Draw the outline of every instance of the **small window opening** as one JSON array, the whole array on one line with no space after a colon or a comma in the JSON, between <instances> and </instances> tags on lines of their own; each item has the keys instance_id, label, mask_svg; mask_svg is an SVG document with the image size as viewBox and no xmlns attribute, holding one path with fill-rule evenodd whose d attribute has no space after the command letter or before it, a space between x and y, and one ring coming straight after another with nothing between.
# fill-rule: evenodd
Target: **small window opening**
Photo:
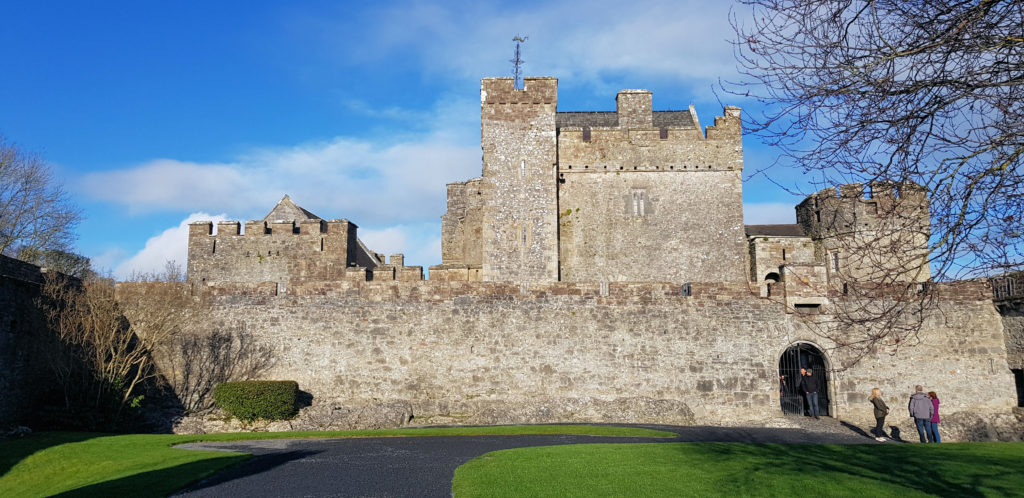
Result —
<instances>
[{"instance_id":1,"label":"small window opening","mask_svg":"<svg viewBox=\"0 0 1024 498\"><path fill-rule=\"evenodd\" d=\"M323 252L324 250L324 238L321 238L320 241L320 251Z\"/></svg>"},{"instance_id":2,"label":"small window opening","mask_svg":"<svg viewBox=\"0 0 1024 498\"><path fill-rule=\"evenodd\" d=\"M583 130L583 141L586 142L590 142L591 140L591 128L589 127L584 127Z\"/></svg>"},{"instance_id":3,"label":"small window opening","mask_svg":"<svg viewBox=\"0 0 1024 498\"><path fill-rule=\"evenodd\" d=\"M645 216L646 208L645 203L646 205L645 193L641 190L637 190L632 193L632 197L633 215L639 217Z\"/></svg>"},{"instance_id":4,"label":"small window opening","mask_svg":"<svg viewBox=\"0 0 1024 498\"><path fill-rule=\"evenodd\" d=\"M525 179L526 175L526 168L525 159L521 159L521 178Z\"/></svg>"},{"instance_id":5,"label":"small window opening","mask_svg":"<svg viewBox=\"0 0 1024 498\"><path fill-rule=\"evenodd\" d=\"M526 228L524 225L521 229L521 237L522 245L526 247Z\"/></svg>"},{"instance_id":6,"label":"small window opening","mask_svg":"<svg viewBox=\"0 0 1024 498\"><path fill-rule=\"evenodd\" d=\"M786 261L787 257L786 249L784 247L782 250L782 260L785 261Z\"/></svg>"},{"instance_id":7,"label":"small window opening","mask_svg":"<svg viewBox=\"0 0 1024 498\"><path fill-rule=\"evenodd\" d=\"M815 214L816 218L816 222L820 223L821 221L821 213L820 211L816 211Z\"/></svg>"},{"instance_id":8,"label":"small window opening","mask_svg":"<svg viewBox=\"0 0 1024 498\"><path fill-rule=\"evenodd\" d=\"M216 254L216 250L217 242L216 240L213 241L212 252L214 254Z\"/></svg>"},{"instance_id":9,"label":"small window opening","mask_svg":"<svg viewBox=\"0 0 1024 498\"><path fill-rule=\"evenodd\" d=\"M808 314L815 315L820 313L820 304L801 304L799 303L794 305L795 311L801 314Z\"/></svg>"},{"instance_id":10,"label":"small window opening","mask_svg":"<svg viewBox=\"0 0 1024 498\"><path fill-rule=\"evenodd\" d=\"M831 259L833 272L838 272L840 268L840 262L839 253L831 253Z\"/></svg>"},{"instance_id":11,"label":"small window opening","mask_svg":"<svg viewBox=\"0 0 1024 498\"><path fill-rule=\"evenodd\" d=\"M659 131L659 138L662 140L666 140L668 137L668 129L665 127L661 127Z\"/></svg>"}]
</instances>

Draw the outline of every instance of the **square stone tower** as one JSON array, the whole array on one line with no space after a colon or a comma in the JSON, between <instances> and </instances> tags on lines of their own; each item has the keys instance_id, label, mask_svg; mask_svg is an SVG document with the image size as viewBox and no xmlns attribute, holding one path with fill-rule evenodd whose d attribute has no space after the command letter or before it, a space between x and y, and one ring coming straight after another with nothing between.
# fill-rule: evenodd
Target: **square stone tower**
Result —
<instances>
[{"instance_id":1,"label":"square stone tower","mask_svg":"<svg viewBox=\"0 0 1024 498\"><path fill-rule=\"evenodd\" d=\"M483 154L482 190L484 197L482 228L481 278L485 281L549 282L558 280L557 187L556 178L557 144L555 120L557 101L557 78L524 78L524 88L516 89L512 78L486 78L481 82L481 143Z\"/></svg>"}]
</instances>

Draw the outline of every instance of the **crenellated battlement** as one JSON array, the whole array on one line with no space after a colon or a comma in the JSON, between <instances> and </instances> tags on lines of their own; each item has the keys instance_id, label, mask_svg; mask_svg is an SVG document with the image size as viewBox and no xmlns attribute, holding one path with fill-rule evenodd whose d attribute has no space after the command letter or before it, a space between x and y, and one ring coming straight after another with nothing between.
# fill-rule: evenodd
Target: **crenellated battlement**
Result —
<instances>
[{"instance_id":1,"label":"crenellated battlement","mask_svg":"<svg viewBox=\"0 0 1024 498\"><path fill-rule=\"evenodd\" d=\"M851 281L927 281L930 276L928 257L928 241L930 234L930 219L926 189L916 184L905 182L876 181L869 183L867 190L864 183L851 183L823 189L809 196L796 207L797 222L808 235L818 243L818 259L825 262L832 283Z\"/></svg>"},{"instance_id":2,"label":"crenellated battlement","mask_svg":"<svg viewBox=\"0 0 1024 498\"><path fill-rule=\"evenodd\" d=\"M851 183L823 189L809 196L796 207L797 222L813 237L823 237L840 233L852 229L855 225L861 228L870 228L876 225L882 220L887 223L897 219L902 220L909 225L928 224L928 199L926 189L916 184L906 182L902 183L883 181L870 182L867 191L864 183Z\"/></svg>"},{"instance_id":3,"label":"crenellated battlement","mask_svg":"<svg viewBox=\"0 0 1024 498\"><path fill-rule=\"evenodd\" d=\"M254 282L271 281L284 284L304 281L333 280L353 281L380 280L422 280L422 267L407 267L401 254L392 255L390 265L384 261L384 256L368 249L357 237L358 226L346 219L325 220L296 205L286 195L264 219L247 221L243 224L236 220L216 222L216 232L212 221L200 221L189 224L188 280L194 282Z\"/></svg>"},{"instance_id":4,"label":"crenellated battlement","mask_svg":"<svg viewBox=\"0 0 1024 498\"><path fill-rule=\"evenodd\" d=\"M617 97L618 112L612 113L559 113L557 119L559 123L558 134L559 157L558 170L560 174L581 173L660 172L697 172L743 170L740 113L739 107L726 106L723 110L723 116L716 117L714 126L707 127L707 135L701 132L695 109L691 106L688 111L651 111L651 93L645 90L623 90Z\"/></svg>"},{"instance_id":5,"label":"crenellated battlement","mask_svg":"<svg viewBox=\"0 0 1024 498\"><path fill-rule=\"evenodd\" d=\"M525 77L522 90L514 88L514 78L502 77L504 78L485 78L481 80L481 103L490 105L497 104L545 104L554 105L557 101L557 78L551 77Z\"/></svg>"}]
</instances>

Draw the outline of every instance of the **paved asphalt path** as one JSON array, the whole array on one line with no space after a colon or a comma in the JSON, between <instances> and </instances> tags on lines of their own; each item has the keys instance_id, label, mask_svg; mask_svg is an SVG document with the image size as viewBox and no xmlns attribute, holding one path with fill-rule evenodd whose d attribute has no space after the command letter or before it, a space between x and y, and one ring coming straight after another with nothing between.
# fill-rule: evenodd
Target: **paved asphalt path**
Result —
<instances>
[{"instance_id":1,"label":"paved asphalt path","mask_svg":"<svg viewBox=\"0 0 1024 498\"><path fill-rule=\"evenodd\" d=\"M763 428L641 426L678 433L677 438L650 438L559 435L347 438L333 439L287 439L214 443L196 443L178 446L180 448L239 451L254 454L253 458L238 466L218 474L174 496L199 497L247 497L264 496L287 497L329 496L376 497L449 497L455 469L461 464L490 451L522 447L590 443L612 443L704 441L757 443L814 444L820 443L853 444L877 443L855 429L838 427L834 424L826 430Z\"/></svg>"}]
</instances>

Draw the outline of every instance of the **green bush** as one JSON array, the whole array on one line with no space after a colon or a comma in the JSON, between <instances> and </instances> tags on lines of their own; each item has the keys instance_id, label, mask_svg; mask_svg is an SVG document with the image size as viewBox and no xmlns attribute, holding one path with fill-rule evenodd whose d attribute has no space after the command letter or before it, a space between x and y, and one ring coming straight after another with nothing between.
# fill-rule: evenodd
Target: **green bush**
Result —
<instances>
[{"instance_id":1,"label":"green bush","mask_svg":"<svg viewBox=\"0 0 1024 498\"><path fill-rule=\"evenodd\" d=\"M214 394L215 403L222 409L238 419L248 422L258 419L271 420L279 420L293 418L297 413L297 403L298 387L296 381L243 381L239 382L225 382L216 386Z\"/></svg>"}]
</instances>

